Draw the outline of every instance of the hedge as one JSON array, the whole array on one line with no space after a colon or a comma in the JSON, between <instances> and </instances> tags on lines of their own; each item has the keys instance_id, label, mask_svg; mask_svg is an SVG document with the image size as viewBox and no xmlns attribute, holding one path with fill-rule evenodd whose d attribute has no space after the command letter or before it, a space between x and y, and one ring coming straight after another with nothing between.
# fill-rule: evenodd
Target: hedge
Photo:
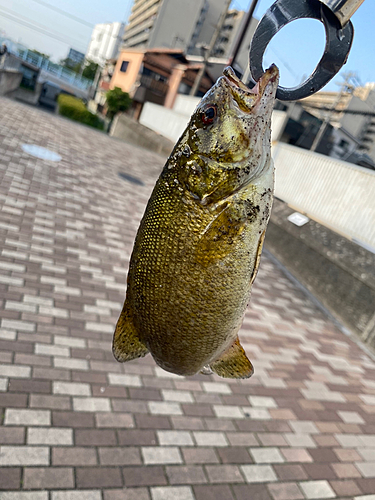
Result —
<instances>
[{"instance_id":1,"label":"hedge","mask_svg":"<svg viewBox=\"0 0 375 500\"><path fill-rule=\"evenodd\" d=\"M82 100L72 96L64 94L60 94L58 97L58 106L59 114L63 116L67 117L71 119L98 129L103 130L104 128L104 124L97 115L94 114L87 110Z\"/></svg>"}]
</instances>

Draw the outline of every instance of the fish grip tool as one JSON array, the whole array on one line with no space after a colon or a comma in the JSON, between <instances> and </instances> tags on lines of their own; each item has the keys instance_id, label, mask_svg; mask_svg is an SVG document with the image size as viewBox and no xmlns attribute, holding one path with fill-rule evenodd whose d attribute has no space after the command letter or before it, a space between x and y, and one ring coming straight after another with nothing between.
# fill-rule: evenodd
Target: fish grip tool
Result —
<instances>
[{"instance_id":1,"label":"fish grip tool","mask_svg":"<svg viewBox=\"0 0 375 500\"><path fill-rule=\"evenodd\" d=\"M251 80L254 85L264 73L263 66L263 55L271 39L285 26L294 20L306 18L315 19L323 23L326 34L326 43L323 55L321 59L313 72L304 82L293 88L278 87L276 97L283 101L293 101L301 99L313 94L325 86L338 72L346 62L353 42L354 28L350 18L363 2L365 0L277 0L267 11L259 23L252 39L250 50L250 68Z\"/></svg>"}]
</instances>

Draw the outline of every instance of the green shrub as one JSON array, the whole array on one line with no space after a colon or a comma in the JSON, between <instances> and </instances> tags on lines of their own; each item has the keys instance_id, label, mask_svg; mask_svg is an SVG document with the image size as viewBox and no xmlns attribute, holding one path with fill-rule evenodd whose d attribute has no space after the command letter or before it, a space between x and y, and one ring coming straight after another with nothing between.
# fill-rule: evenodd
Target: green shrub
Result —
<instances>
[{"instance_id":1,"label":"green shrub","mask_svg":"<svg viewBox=\"0 0 375 500\"><path fill-rule=\"evenodd\" d=\"M83 101L73 96L68 95L64 94L60 94L58 97L59 114L66 117L71 119L98 129L103 130L104 128L104 124L98 116L88 111L83 102Z\"/></svg>"},{"instance_id":2,"label":"green shrub","mask_svg":"<svg viewBox=\"0 0 375 500\"><path fill-rule=\"evenodd\" d=\"M118 87L113 88L115 89L109 90L106 94L107 111L107 115L111 120L115 115L115 114L121 111L125 111L131 107L132 101L128 93L123 91Z\"/></svg>"}]
</instances>

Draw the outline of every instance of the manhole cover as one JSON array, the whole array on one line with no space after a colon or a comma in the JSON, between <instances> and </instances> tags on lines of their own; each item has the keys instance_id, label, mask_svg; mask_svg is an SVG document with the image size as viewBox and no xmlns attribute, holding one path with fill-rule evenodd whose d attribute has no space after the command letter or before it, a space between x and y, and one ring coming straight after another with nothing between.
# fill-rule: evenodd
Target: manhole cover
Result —
<instances>
[{"instance_id":1,"label":"manhole cover","mask_svg":"<svg viewBox=\"0 0 375 500\"><path fill-rule=\"evenodd\" d=\"M41 159L46 160L57 162L61 161L62 157L58 154L55 152L40 146L35 145L31 144L22 144L22 147L23 151L33 156Z\"/></svg>"},{"instance_id":2,"label":"manhole cover","mask_svg":"<svg viewBox=\"0 0 375 500\"><path fill-rule=\"evenodd\" d=\"M134 184L141 185L143 186L144 184L141 180L129 174L121 172L118 173L119 177L125 180Z\"/></svg>"}]
</instances>

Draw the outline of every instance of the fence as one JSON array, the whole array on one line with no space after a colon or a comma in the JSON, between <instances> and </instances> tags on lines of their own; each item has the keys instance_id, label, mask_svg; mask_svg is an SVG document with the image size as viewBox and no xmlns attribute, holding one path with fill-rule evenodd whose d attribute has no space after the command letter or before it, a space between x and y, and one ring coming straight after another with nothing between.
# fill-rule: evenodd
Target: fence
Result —
<instances>
[{"instance_id":1,"label":"fence","mask_svg":"<svg viewBox=\"0 0 375 500\"><path fill-rule=\"evenodd\" d=\"M8 56L10 55L41 69L41 70L62 80L69 84L82 90L87 90L92 86L93 82L69 69L52 62L47 58L32 51L21 45L2 38L0 36L0 45L5 41L9 52Z\"/></svg>"}]
</instances>

